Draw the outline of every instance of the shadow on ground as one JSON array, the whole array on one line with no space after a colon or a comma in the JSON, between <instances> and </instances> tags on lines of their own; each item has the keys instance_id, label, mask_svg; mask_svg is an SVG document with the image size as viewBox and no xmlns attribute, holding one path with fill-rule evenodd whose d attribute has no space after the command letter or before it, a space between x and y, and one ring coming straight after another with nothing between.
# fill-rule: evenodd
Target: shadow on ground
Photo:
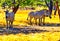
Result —
<instances>
[{"instance_id":1,"label":"shadow on ground","mask_svg":"<svg viewBox=\"0 0 60 41\"><path fill-rule=\"evenodd\" d=\"M57 26L58 27L59 26L60 28L60 23L43 23L45 24L41 24L37 26ZM30 25L33 25L29 23L27 23Z\"/></svg>"},{"instance_id":2,"label":"shadow on ground","mask_svg":"<svg viewBox=\"0 0 60 41\"><path fill-rule=\"evenodd\" d=\"M7 34L15 34L22 33L27 34L32 33L36 33L45 32L49 32L45 30L40 30L32 28L26 27L28 28L10 28L8 29L0 28L0 35Z\"/></svg>"},{"instance_id":3,"label":"shadow on ground","mask_svg":"<svg viewBox=\"0 0 60 41\"><path fill-rule=\"evenodd\" d=\"M14 28L10 27L8 28L10 29L3 28L5 27L0 27L0 35L7 34L13 34L24 33L24 34L35 33L46 32L50 32L46 30L41 30L29 27L30 26L27 26L22 28L18 27L19 28L13 27ZM50 27L54 26L58 26L56 27L60 26L60 23L55 24L53 23L45 23L44 25L40 25L40 28L42 26L46 27L45 26L49 27L47 26L52 26Z\"/></svg>"},{"instance_id":4,"label":"shadow on ground","mask_svg":"<svg viewBox=\"0 0 60 41\"><path fill-rule=\"evenodd\" d=\"M60 26L60 23L46 23L42 26Z\"/></svg>"}]
</instances>

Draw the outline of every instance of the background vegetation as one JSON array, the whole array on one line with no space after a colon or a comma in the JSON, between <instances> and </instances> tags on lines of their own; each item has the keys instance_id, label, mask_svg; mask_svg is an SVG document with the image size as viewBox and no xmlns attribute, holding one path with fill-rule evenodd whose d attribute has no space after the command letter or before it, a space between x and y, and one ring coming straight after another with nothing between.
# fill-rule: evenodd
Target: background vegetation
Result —
<instances>
[{"instance_id":1,"label":"background vegetation","mask_svg":"<svg viewBox=\"0 0 60 41\"><path fill-rule=\"evenodd\" d=\"M37 5L41 6L39 5L46 6L45 2L45 0L4 0L0 0L0 6L5 6L3 5L12 6L14 4L16 6L18 3L19 1L19 5L24 7L25 6L39 6ZM47 2L51 1L50 0L46 0ZM56 0L53 0L54 4ZM59 4L60 6L60 1L58 0ZM14 2L14 1L15 1L16 2Z\"/></svg>"}]
</instances>

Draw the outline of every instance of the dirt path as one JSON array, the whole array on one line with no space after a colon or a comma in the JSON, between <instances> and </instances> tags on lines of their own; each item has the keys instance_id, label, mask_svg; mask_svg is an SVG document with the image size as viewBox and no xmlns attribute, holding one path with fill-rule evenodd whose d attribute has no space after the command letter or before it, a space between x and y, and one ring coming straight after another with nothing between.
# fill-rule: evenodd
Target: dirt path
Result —
<instances>
[{"instance_id":1,"label":"dirt path","mask_svg":"<svg viewBox=\"0 0 60 41\"><path fill-rule=\"evenodd\" d=\"M30 26L33 28L41 30L53 31L60 31L60 27L48 26Z\"/></svg>"}]
</instances>

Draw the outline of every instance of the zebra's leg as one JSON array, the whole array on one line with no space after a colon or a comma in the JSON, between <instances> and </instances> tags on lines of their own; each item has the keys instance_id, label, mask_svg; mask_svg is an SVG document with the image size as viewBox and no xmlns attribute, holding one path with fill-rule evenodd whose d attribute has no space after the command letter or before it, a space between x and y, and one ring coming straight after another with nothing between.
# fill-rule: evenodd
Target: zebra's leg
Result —
<instances>
[{"instance_id":1,"label":"zebra's leg","mask_svg":"<svg viewBox=\"0 0 60 41\"><path fill-rule=\"evenodd\" d=\"M13 20L9 22L11 22L10 27L13 27L13 21Z\"/></svg>"},{"instance_id":2,"label":"zebra's leg","mask_svg":"<svg viewBox=\"0 0 60 41\"><path fill-rule=\"evenodd\" d=\"M35 18L35 23L37 26L37 18Z\"/></svg>"},{"instance_id":3,"label":"zebra's leg","mask_svg":"<svg viewBox=\"0 0 60 41\"><path fill-rule=\"evenodd\" d=\"M41 17L40 23L42 26L42 19Z\"/></svg>"},{"instance_id":4,"label":"zebra's leg","mask_svg":"<svg viewBox=\"0 0 60 41\"><path fill-rule=\"evenodd\" d=\"M28 16L27 19L28 21Z\"/></svg>"},{"instance_id":5,"label":"zebra's leg","mask_svg":"<svg viewBox=\"0 0 60 41\"><path fill-rule=\"evenodd\" d=\"M30 17L30 24L32 24L32 17Z\"/></svg>"},{"instance_id":6,"label":"zebra's leg","mask_svg":"<svg viewBox=\"0 0 60 41\"><path fill-rule=\"evenodd\" d=\"M9 27L9 22L6 18L7 28L8 30Z\"/></svg>"},{"instance_id":7,"label":"zebra's leg","mask_svg":"<svg viewBox=\"0 0 60 41\"><path fill-rule=\"evenodd\" d=\"M9 29L10 27L11 22L9 20Z\"/></svg>"},{"instance_id":8,"label":"zebra's leg","mask_svg":"<svg viewBox=\"0 0 60 41\"><path fill-rule=\"evenodd\" d=\"M43 18L43 25L45 25L45 15Z\"/></svg>"},{"instance_id":9,"label":"zebra's leg","mask_svg":"<svg viewBox=\"0 0 60 41\"><path fill-rule=\"evenodd\" d=\"M41 22L40 17L39 19L39 27L41 24L40 25Z\"/></svg>"}]
</instances>

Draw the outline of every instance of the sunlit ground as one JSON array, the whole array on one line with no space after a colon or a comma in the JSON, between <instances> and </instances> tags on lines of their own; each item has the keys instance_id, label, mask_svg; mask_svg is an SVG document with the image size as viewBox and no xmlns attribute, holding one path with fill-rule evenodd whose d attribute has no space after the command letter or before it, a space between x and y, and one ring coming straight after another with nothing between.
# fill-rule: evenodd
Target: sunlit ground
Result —
<instances>
[{"instance_id":1,"label":"sunlit ground","mask_svg":"<svg viewBox=\"0 0 60 41\"><path fill-rule=\"evenodd\" d=\"M19 33L21 34L12 35L14 34L6 35L0 35L0 41L56 41L60 40L60 32L43 32L41 33L36 33L32 34L34 33L27 34ZM28 16L28 13L32 10L18 10L16 14L15 15L15 19L13 24L16 25L24 25L28 26L27 22L30 22L26 20ZM47 18L46 16L45 23L60 23L59 21L58 14L55 16L55 19L54 17L53 13L54 15L54 10L52 13L52 18L51 20L48 16ZM0 13L0 25L3 25L1 26L6 25L5 14L2 9L0 11L3 13ZM42 9L43 7L42 8L38 8L35 10L34 11ZM33 20L32 22L34 22Z\"/></svg>"}]
</instances>

